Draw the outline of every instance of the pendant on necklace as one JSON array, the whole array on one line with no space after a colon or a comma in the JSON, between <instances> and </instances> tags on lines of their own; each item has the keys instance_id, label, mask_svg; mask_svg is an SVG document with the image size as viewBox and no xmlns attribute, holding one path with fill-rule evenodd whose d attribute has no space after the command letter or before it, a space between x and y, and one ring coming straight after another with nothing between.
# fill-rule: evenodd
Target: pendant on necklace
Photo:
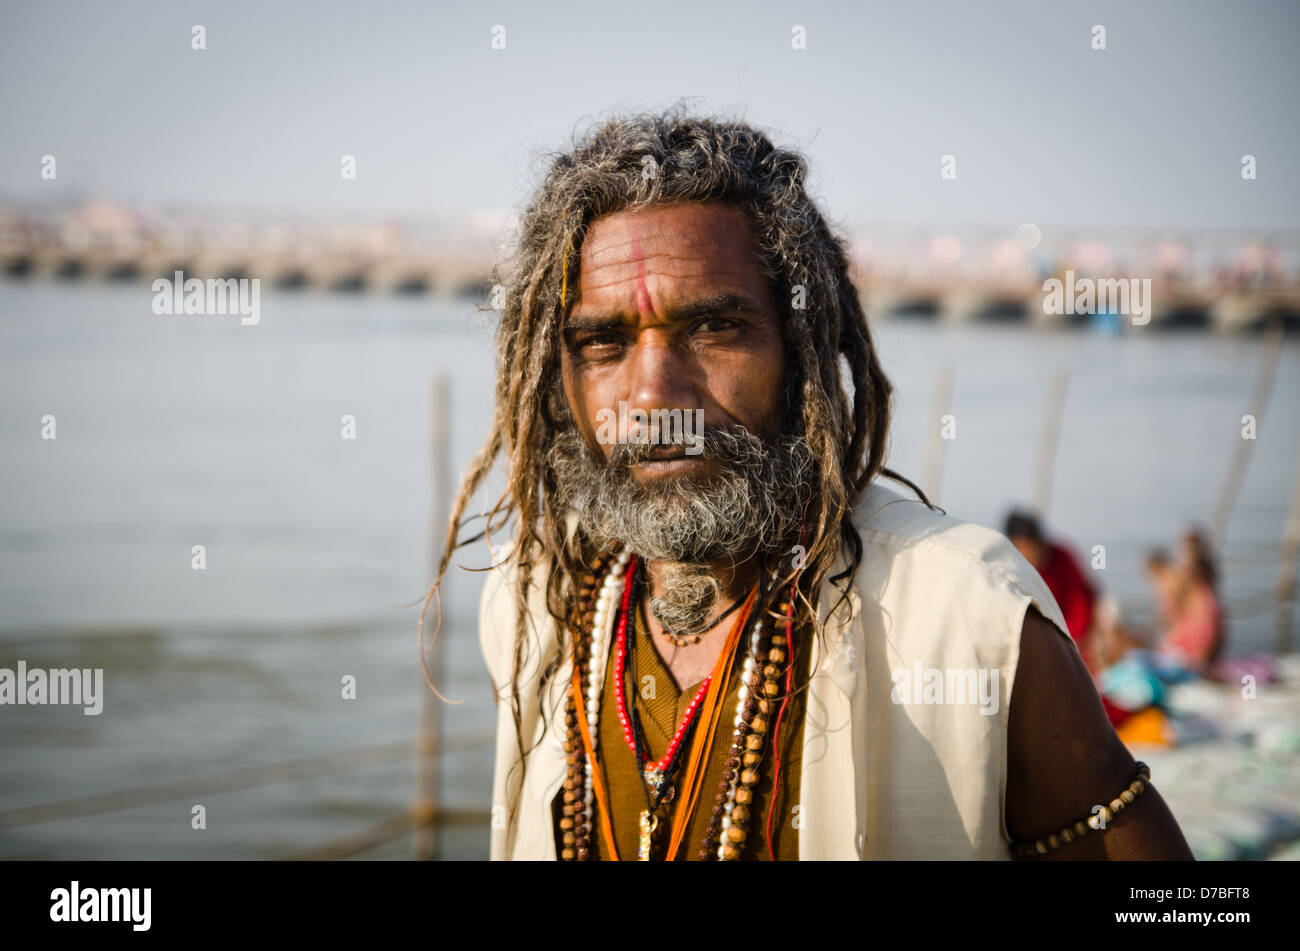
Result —
<instances>
[{"instance_id":1,"label":"pendant on necklace","mask_svg":"<svg viewBox=\"0 0 1300 951\"><path fill-rule=\"evenodd\" d=\"M668 783L663 771L648 765L644 770L644 779L656 805L670 803L674 797L675 791L675 785Z\"/></svg>"},{"instance_id":2,"label":"pendant on necklace","mask_svg":"<svg viewBox=\"0 0 1300 951\"><path fill-rule=\"evenodd\" d=\"M650 861L651 838L658 824L658 818L647 811L642 811L640 815L638 849L638 861Z\"/></svg>"}]
</instances>

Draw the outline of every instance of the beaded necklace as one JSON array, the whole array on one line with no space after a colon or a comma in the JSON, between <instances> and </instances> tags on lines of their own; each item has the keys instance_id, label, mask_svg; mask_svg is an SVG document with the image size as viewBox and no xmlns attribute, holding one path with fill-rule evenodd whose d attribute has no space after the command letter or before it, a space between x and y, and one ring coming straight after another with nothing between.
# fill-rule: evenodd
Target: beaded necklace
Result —
<instances>
[{"instance_id":1,"label":"beaded necklace","mask_svg":"<svg viewBox=\"0 0 1300 951\"><path fill-rule=\"evenodd\" d=\"M573 683L566 695L566 777L564 782L561 859L568 861L589 859L594 800L601 798L601 830L609 858L617 859L607 801L598 771L594 766L606 646L602 636L611 611L622 609L618 628L617 691L620 719L625 737L637 755L638 769L657 798L640 817L638 859L647 860L657 821L654 814L679 763L677 755L698 718L705 693L712 684L712 674L698 691L664 758L648 766L643 762L637 742L635 710L628 710L623 687L632 580L636 566L634 556L626 550L613 559L603 553L593 561L593 573L580 578L572 641ZM733 721L733 738L707 830L696 857L702 859L739 860L748 835L753 789L757 784L770 718L781 690L779 680L788 642L786 636L775 632L765 639L763 617L759 615L750 634L741 671L742 680ZM678 806L681 812L667 858L673 858L692 803L687 801ZM596 577L606 564L610 565L593 608L591 603ZM790 603L781 604L781 612L789 619ZM589 624L590 635L583 637L580 631ZM701 765L693 761L691 774ZM585 683L585 699L579 688ZM774 569L769 583L777 577Z\"/></svg>"},{"instance_id":2,"label":"beaded necklace","mask_svg":"<svg viewBox=\"0 0 1300 951\"><path fill-rule=\"evenodd\" d=\"M635 631L635 625L629 623L638 606L638 599L633 596L643 585L643 579L637 572L637 560L633 557L630 571L634 581L625 588L616 641L615 666L615 690L617 709L625 740L636 758L647 787L647 811L652 815L661 801L669 801L672 796L671 780L679 763L679 755L684 740L690 734L712 679L712 674L706 677L697 690L668 744L664 755L657 761L647 764L648 747L635 706L627 702L625 676L631 645L630 630Z\"/></svg>"},{"instance_id":3,"label":"beaded necklace","mask_svg":"<svg viewBox=\"0 0 1300 951\"><path fill-rule=\"evenodd\" d=\"M598 736L599 705L604 645L601 638L608 612L622 593L622 570L632 555L626 550L618 555L604 581L593 607L592 597L596 574L584 576L581 580L572 643L573 683L566 695L565 720L566 777L563 788L562 848L561 857L567 861L588 859L595 777L586 764L593 762ZM612 559L601 553L593 562L593 572L598 573ZM608 827L607 810L602 810L603 824L607 843L612 847L612 832ZM584 666L586 670L585 709L578 705L579 690L584 681ZM581 624L590 625L591 635L585 638L575 635Z\"/></svg>"}]
</instances>

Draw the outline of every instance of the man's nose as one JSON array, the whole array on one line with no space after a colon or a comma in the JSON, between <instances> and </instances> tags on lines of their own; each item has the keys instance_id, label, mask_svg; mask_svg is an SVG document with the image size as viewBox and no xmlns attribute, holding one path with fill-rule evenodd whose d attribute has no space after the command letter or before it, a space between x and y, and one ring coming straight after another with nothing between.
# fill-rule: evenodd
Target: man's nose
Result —
<instances>
[{"instance_id":1,"label":"man's nose","mask_svg":"<svg viewBox=\"0 0 1300 951\"><path fill-rule=\"evenodd\" d=\"M656 335L645 334L637 343L628 366L628 410L640 409L649 413L654 410L695 409L699 407L698 381L694 378L698 368L693 366L689 357L674 346L672 341Z\"/></svg>"}]
</instances>

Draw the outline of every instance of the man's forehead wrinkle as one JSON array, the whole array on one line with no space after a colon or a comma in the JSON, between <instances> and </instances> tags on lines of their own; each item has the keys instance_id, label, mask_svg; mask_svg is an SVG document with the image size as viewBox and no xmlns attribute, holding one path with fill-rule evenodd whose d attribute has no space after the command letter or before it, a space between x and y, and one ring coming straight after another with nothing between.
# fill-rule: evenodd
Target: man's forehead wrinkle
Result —
<instances>
[{"instance_id":1,"label":"man's forehead wrinkle","mask_svg":"<svg viewBox=\"0 0 1300 951\"><path fill-rule=\"evenodd\" d=\"M719 299L725 297L753 302L753 295L748 288L729 282L719 286L716 270L703 270L690 274L672 275L681 281L688 279L711 280L711 286L695 287L679 292L672 287L664 288L656 296L664 306L667 312L701 300ZM589 283L582 288L583 294L573 299L573 313L581 312L585 304L589 304L589 311L609 312L624 309L621 300L635 300L637 295L636 274L628 274L603 283ZM624 292L614 292L608 301L590 301L597 293L612 287L619 288Z\"/></svg>"},{"instance_id":2,"label":"man's forehead wrinkle","mask_svg":"<svg viewBox=\"0 0 1300 951\"><path fill-rule=\"evenodd\" d=\"M711 248L716 246L716 241L695 240L695 236L690 234L669 236L652 234L644 236L635 236L626 241L618 242L593 241L589 238L583 249L583 256L587 258L589 266L604 266L604 259L614 258L618 261L629 261L644 257L655 257L688 258L696 255L673 254L673 251L686 247ZM665 237L664 248L656 247L653 238Z\"/></svg>"},{"instance_id":3,"label":"man's forehead wrinkle","mask_svg":"<svg viewBox=\"0 0 1300 951\"><path fill-rule=\"evenodd\" d=\"M696 317L707 311L719 312L733 310L759 314L761 307L747 294L732 290L724 290L713 293L683 295L683 299L667 301L662 308L664 319L671 320ZM634 324L640 319L635 309L616 304L607 308L594 305L589 313L570 313L568 326L600 326L624 323Z\"/></svg>"},{"instance_id":4,"label":"man's forehead wrinkle","mask_svg":"<svg viewBox=\"0 0 1300 951\"><path fill-rule=\"evenodd\" d=\"M580 290L589 292L628 282L635 278L638 273L634 266L634 262L621 262L623 266L610 265L584 272ZM680 281L701 278L715 277L722 273L721 267L713 266L697 270L677 272L666 274L655 273L647 276ZM676 257L671 260L676 260L696 262L694 257Z\"/></svg>"},{"instance_id":5,"label":"man's forehead wrinkle","mask_svg":"<svg viewBox=\"0 0 1300 951\"><path fill-rule=\"evenodd\" d=\"M728 216L706 220L695 219L682 222L651 222L624 219L620 220L606 219L601 225L588 229L585 245L595 245L602 250L624 248L638 241L646 243L688 244L708 247L716 245L720 237L737 237L753 240L753 231L745 219Z\"/></svg>"}]
</instances>

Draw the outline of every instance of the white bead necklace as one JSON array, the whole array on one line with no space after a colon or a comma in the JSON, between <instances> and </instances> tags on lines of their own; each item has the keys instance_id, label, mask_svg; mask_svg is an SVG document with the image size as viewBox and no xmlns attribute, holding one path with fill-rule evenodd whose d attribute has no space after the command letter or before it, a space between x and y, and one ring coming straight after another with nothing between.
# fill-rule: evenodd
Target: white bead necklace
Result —
<instances>
[{"instance_id":1,"label":"white bead necklace","mask_svg":"<svg viewBox=\"0 0 1300 951\"><path fill-rule=\"evenodd\" d=\"M594 612L588 662L586 698L586 716L593 756L597 750L600 700L605 671L605 658L608 648L606 633L608 620L617 610L625 586L624 573L632 552L625 548L619 555L604 579ZM592 771L588 763L584 770L584 784L583 805L586 828L591 829L593 794Z\"/></svg>"}]
</instances>

